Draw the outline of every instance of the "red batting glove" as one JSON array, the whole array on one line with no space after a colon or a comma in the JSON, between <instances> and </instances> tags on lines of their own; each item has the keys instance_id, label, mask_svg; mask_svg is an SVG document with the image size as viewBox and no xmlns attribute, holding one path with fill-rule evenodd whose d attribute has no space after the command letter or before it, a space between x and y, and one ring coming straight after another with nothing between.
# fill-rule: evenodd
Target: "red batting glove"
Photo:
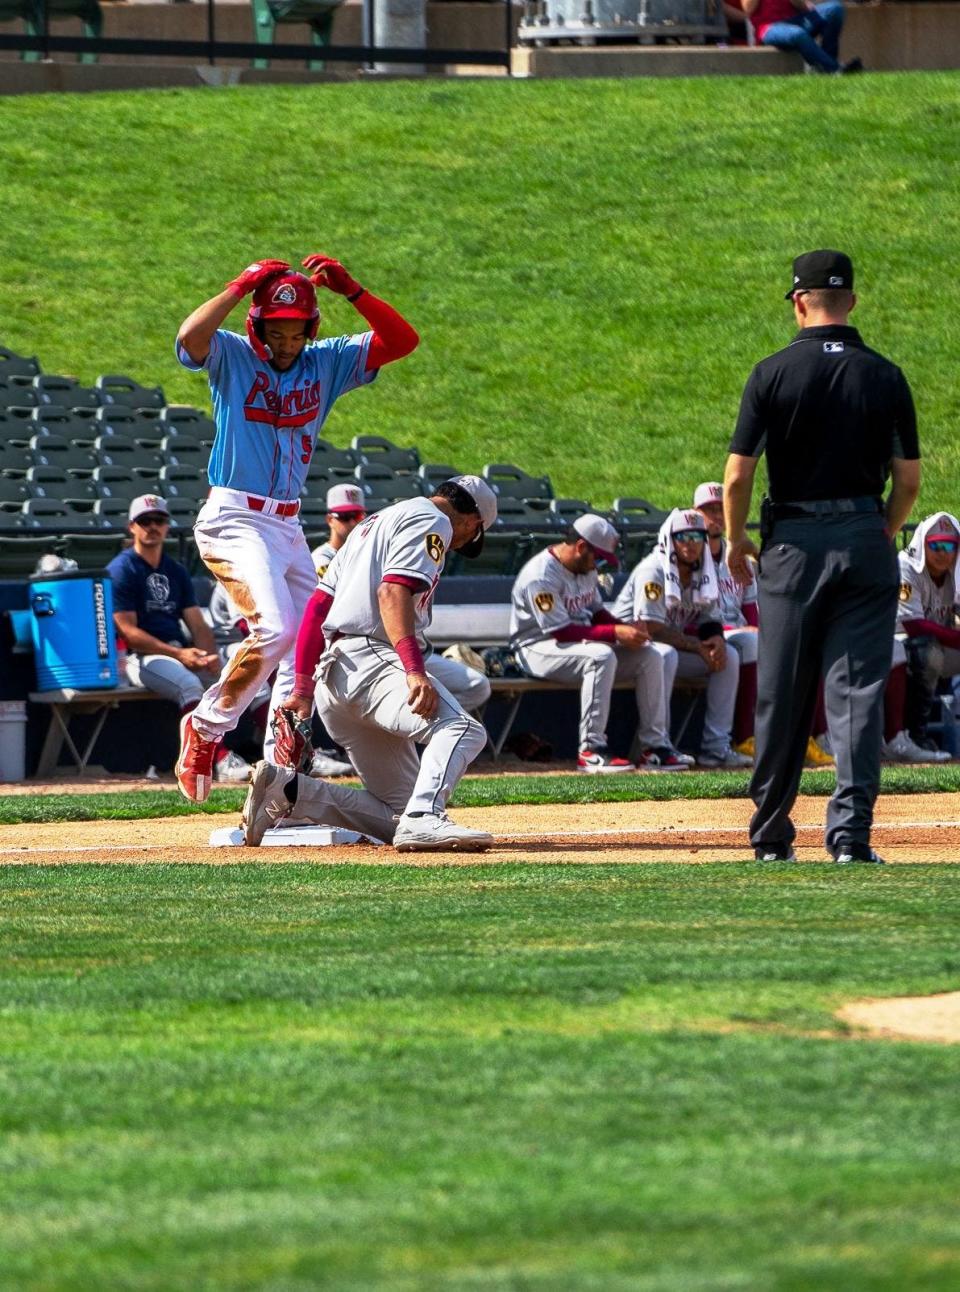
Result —
<instances>
[{"instance_id":1,"label":"red batting glove","mask_svg":"<svg viewBox=\"0 0 960 1292\"><path fill-rule=\"evenodd\" d=\"M236 278L225 285L226 289L231 291L240 299L256 290L264 282L290 269L288 262L267 259L253 263Z\"/></svg>"},{"instance_id":2,"label":"red batting glove","mask_svg":"<svg viewBox=\"0 0 960 1292\"><path fill-rule=\"evenodd\" d=\"M338 260L320 254L307 256L302 262L303 266L312 271L310 280L318 287L324 287L338 294L349 297L359 294L363 289Z\"/></svg>"}]
</instances>

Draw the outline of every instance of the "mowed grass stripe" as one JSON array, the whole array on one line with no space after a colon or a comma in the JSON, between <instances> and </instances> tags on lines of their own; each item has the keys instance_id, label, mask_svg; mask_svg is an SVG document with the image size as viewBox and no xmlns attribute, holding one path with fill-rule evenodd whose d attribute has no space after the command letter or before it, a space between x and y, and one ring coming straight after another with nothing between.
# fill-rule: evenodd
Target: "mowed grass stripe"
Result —
<instances>
[{"instance_id":1,"label":"mowed grass stripe","mask_svg":"<svg viewBox=\"0 0 960 1292\"><path fill-rule=\"evenodd\" d=\"M311 867L252 865L236 872L160 866L134 876L88 867L0 871L0 988L3 1000L0 1121L0 1285L61 1290L108 1286L156 1292L329 1289L428 1292L831 1288L953 1291L960 1276L955 1186L960 1154L960 1052L953 1047L854 1040L833 1012L849 998L945 990L960 976L955 936L960 894L951 874L933 867L877 874L823 869L772 873L748 866L692 872L682 867L483 867L469 872L345 867L319 878Z\"/></svg>"},{"instance_id":2,"label":"mowed grass stripe","mask_svg":"<svg viewBox=\"0 0 960 1292\"><path fill-rule=\"evenodd\" d=\"M682 799L739 799L747 796L749 773L688 772L684 773L629 776L553 775L464 777L451 801L453 807L655 801ZM215 789L203 804L188 803L174 789L82 794L45 794L41 798L29 793L0 796L0 825L99 820L122 820L240 812L245 796L245 789ZM881 792L895 794L919 794L960 790L960 765L932 767L887 767L882 770ZM836 781L831 771L804 772L799 793L813 797L831 794Z\"/></svg>"}]
</instances>

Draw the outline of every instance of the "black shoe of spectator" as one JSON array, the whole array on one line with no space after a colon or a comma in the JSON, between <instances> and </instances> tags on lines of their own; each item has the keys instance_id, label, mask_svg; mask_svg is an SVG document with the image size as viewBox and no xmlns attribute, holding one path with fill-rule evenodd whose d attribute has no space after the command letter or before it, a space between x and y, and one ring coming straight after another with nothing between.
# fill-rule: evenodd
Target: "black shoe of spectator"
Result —
<instances>
[{"instance_id":1,"label":"black shoe of spectator","mask_svg":"<svg viewBox=\"0 0 960 1292\"><path fill-rule=\"evenodd\" d=\"M855 57L840 66L840 74L850 74L862 72L865 69L861 58Z\"/></svg>"}]
</instances>

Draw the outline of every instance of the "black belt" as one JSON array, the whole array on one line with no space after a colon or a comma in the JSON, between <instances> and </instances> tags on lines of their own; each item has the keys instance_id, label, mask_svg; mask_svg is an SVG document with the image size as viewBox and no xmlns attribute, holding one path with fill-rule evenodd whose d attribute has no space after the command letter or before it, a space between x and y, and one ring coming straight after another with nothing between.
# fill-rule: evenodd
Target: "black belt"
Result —
<instances>
[{"instance_id":1,"label":"black belt","mask_svg":"<svg viewBox=\"0 0 960 1292\"><path fill-rule=\"evenodd\" d=\"M853 513L880 514L883 509L882 501L874 496L790 502L773 504L773 519L800 518L849 514Z\"/></svg>"}]
</instances>

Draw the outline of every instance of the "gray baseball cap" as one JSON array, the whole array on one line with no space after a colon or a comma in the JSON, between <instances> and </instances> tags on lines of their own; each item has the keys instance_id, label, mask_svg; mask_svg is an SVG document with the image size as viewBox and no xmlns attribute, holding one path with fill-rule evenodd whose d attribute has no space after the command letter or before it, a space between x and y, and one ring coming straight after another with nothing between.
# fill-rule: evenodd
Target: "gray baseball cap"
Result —
<instances>
[{"instance_id":1,"label":"gray baseball cap","mask_svg":"<svg viewBox=\"0 0 960 1292\"><path fill-rule=\"evenodd\" d=\"M478 512L481 518L482 531L471 543L460 549L461 554L469 559L479 556L483 548L484 535L497 520L497 502L495 493L486 480L475 475L461 475L451 479L450 483L456 484L473 498Z\"/></svg>"}]
</instances>

